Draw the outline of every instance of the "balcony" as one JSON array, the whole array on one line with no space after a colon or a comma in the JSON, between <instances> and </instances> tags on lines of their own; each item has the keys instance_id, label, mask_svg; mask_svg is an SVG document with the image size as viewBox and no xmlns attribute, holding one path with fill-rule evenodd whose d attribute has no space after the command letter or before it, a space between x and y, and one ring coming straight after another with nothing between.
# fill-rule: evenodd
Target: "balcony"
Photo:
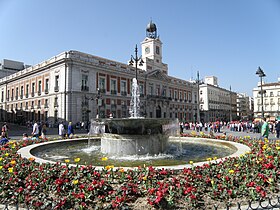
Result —
<instances>
[{"instance_id":1,"label":"balcony","mask_svg":"<svg viewBox=\"0 0 280 210\"><path fill-rule=\"evenodd\" d=\"M54 107L58 107L58 102L55 102L54 105Z\"/></svg>"},{"instance_id":2,"label":"balcony","mask_svg":"<svg viewBox=\"0 0 280 210\"><path fill-rule=\"evenodd\" d=\"M59 86L55 86L54 89L55 92L58 92L59 90Z\"/></svg>"},{"instance_id":3,"label":"balcony","mask_svg":"<svg viewBox=\"0 0 280 210\"><path fill-rule=\"evenodd\" d=\"M46 88L44 92L46 93L44 94L48 94L49 92L48 88Z\"/></svg>"},{"instance_id":4,"label":"balcony","mask_svg":"<svg viewBox=\"0 0 280 210\"><path fill-rule=\"evenodd\" d=\"M89 91L89 87L87 86L81 86L81 91Z\"/></svg>"},{"instance_id":5,"label":"balcony","mask_svg":"<svg viewBox=\"0 0 280 210\"><path fill-rule=\"evenodd\" d=\"M20 99L23 99L23 94L21 94L20 97Z\"/></svg>"},{"instance_id":6,"label":"balcony","mask_svg":"<svg viewBox=\"0 0 280 210\"><path fill-rule=\"evenodd\" d=\"M127 92L125 91L121 91L121 95L123 96L127 96Z\"/></svg>"},{"instance_id":7,"label":"balcony","mask_svg":"<svg viewBox=\"0 0 280 210\"><path fill-rule=\"evenodd\" d=\"M33 93L32 91L31 96L34 97L35 95L34 91Z\"/></svg>"},{"instance_id":8,"label":"balcony","mask_svg":"<svg viewBox=\"0 0 280 210\"><path fill-rule=\"evenodd\" d=\"M100 89L100 93L106 93L106 91L103 87L103 89Z\"/></svg>"},{"instance_id":9,"label":"balcony","mask_svg":"<svg viewBox=\"0 0 280 210\"><path fill-rule=\"evenodd\" d=\"M38 96L42 95L41 94L41 90L38 91Z\"/></svg>"},{"instance_id":10,"label":"balcony","mask_svg":"<svg viewBox=\"0 0 280 210\"><path fill-rule=\"evenodd\" d=\"M117 105L115 104L111 104L111 109L116 109L117 107Z\"/></svg>"},{"instance_id":11,"label":"balcony","mask_svg":"<svg viewBox=\"0 0 280 210\"><path fill-rule=\"evenodd\" d=\"M29 96L28 92L27 94L26 92L25 97L28 98Z\"/></svg>"},{"instance_id":12,"label":"balcony","mask_svg":"<svg viewBox=\"0 0 280 210\"><path fill-rule=\"evenodd\" d=\"M48 109L46 108L49 108L48 104L46 104L45 103L44 108Z\"/></svg>"},{"instance_id":13,"label":"balcony","mask_svg":"<svg viewBox=\"0 0 280 210\"><path fill-rule=\"evenodd\" d=\"M37 109L41 109L41 105L38 104L37 107Z\"/></svg>"},{"instance_id":14,"label":"balcony","mask_svg":"<svg viewBox=\"0 0 280 210\"><path fill-rule=\"evenodd\" d=\"M111 90L111 95L116 95L117 93L117 91L115 90Z\"/></svg>"}]
</instances>

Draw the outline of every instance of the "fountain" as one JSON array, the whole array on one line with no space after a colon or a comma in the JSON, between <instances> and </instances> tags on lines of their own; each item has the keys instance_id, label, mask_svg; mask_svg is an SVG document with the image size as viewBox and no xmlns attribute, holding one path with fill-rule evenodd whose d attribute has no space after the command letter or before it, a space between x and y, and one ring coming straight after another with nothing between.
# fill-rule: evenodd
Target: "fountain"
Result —
<instances>
[{"instance_id":1,"label":"fountain","mask_svg":"<svg viewBox=\"0 0 280 210\"><path fill-rule=\"evenodd\" d=\"M166 151L167 143L168 139L170 135L176 136L179 135L179 125L178 120L162 119L146 119L140 116L140 98L139 87L137 83L137 79L133 77L132 92L129 114L130 112L130 118L118 119L111 118L107 119L100 119L101 123L106 125L108 129L109 133L103 133L101 137L101 152L108 155L115 155L119 156L132 155L144 155L148 154L153 155L157 155ZM101 125L92 124L92 131L96 131L94 130Z\"/></svg>"}]
</instances>

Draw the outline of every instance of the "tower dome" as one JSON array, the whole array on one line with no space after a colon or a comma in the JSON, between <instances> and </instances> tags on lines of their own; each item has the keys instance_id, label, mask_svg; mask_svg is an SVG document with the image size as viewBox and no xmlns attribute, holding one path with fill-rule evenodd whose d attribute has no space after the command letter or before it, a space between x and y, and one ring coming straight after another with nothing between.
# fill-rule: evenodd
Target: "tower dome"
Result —
<instances>
[{"instance_id":1,"label":"tower dome","mask_svg":"<svg viewBox=\"0 0 280 210\"><path fill-rule=\"evenodd\" d=\"M151 21L150 21L147 26L146 29L146 36L150 38L155 38L153 39L157 38L157 29L156 24Z\"/></svg>"}]
</instances>

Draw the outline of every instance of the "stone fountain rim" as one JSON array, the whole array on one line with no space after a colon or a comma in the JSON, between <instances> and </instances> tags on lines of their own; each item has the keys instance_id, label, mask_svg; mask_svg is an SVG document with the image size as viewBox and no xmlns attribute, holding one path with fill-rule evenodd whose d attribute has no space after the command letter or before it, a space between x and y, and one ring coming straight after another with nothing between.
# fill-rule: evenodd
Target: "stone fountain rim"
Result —
<instances>
[{"instance_id":1,"label":"stone fountain rim","mask_svg":"<svg viewBox=\"0 0 280 210\"><path fill-rule=\"evenodd\" d=\"M208 161L198 162L191 164L176 165L170 166L157 166L153 167L156 169L160 169L165 168L163 169L177 170L181 170L185 168L190 168L196 166L201 166L205 164L214 163L218 163L222 161L227 158L238 157L247 153L251 151L251 149L247 146L243 144L235 142L222 140L218 139L203 138L191 137L172 137L171 136L172 140L178 141L182 141L195 142L200 141L206 143L206 142L225 143L237 149L238 150L234 153L228 156L215 160ZM21 155L22 158L27 158L27 159L31 158L35 160L35 162L37 162L41 164L44 163L48 163L55 164L58 162L46 160L35 156L31 154L31 150L41 146L64 142L83 141L89 138L75 138L77 139L67 139L51 141L36 144L32 144L22 148L17 151L17 153ZM132 170L137 168L139 167L114 167L114 171L115 170L119 168L123 168L125 170ZM92 166L96 168L94 169L100 170L104 169L104 166ZM100 139L100 136L91 136L90 138L96 140ZM78 166L76 164L67 164L74 167ZM66 163L61 163L62 165L66 165ZM78 165L81 166L83 165Z\"/></svg>"}]
</instances>

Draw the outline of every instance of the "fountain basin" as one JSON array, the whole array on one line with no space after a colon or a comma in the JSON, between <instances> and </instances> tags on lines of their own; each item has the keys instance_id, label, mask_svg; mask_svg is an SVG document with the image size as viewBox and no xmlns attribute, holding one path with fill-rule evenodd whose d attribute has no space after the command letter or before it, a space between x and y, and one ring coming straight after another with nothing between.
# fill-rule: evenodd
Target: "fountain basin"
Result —
<instances>
[{"instance_id":1,"label":"fountain basin","mask_svg":"<svg viewBox=\"0 0 280 210\"><path fill-rule=\"evenodd\" d=\"M117 159L113 162L108 162L112 159L108 156L108 161L101 161L101 156L98 157L89 164L94 165L96 169L101 169L108 165L113 165L116 167L121 167L125 169L131 169L138 166L151 165L159 169L163 168L176 170L195 166L200 165L200 166L206 163L214 162L217 163L228 157L238 157L250 151L250 148L247 146L239 143L221 140L200 138L180 137L171 137L171 142L184 143L192 143L197 144L197 148L195 151L192 147L191 150L195 153L202 153L203 147L208 144L222 146L222 150L226 150L229 148L233 148L235 151L224 156L218 155L218 160L206 161L207 158L216 157L216 155L210 154L207 153L200 161L196 160L192 156L190 160L191 160L195 163L190 165L188 160L179 160L176 156L171 162L165 160L161 161L157 164L153 164L151 160L145 161L135 164L134 161L127 161L126 166L120 164L122 160ZM82 162L83 158L80 156L66 157L59 160L52 160L37 156L39 152L43 153L47 150L58 149L57 154L60 155L66 155L65 153L59 150L58 148L64 145L73 145L84 142L85 145L87 145L87 139L70 139L68 140L62 140L46 142L38 144L33 144L26 147L20 149L18 152L23 158L34 158L36 162L43 163L52 163L61 162L63 165L65 159L73 159L73 157L81 157L81 161L80 164L86 164ZM91 141L100 142L100 137L98 138L92 138ZM76 166L76 164L69 164L73 166ZM176 155L179 151L175 151ZM99 165L98 163L94 161L99 161Z\"/></svg>"}]
</instances>

